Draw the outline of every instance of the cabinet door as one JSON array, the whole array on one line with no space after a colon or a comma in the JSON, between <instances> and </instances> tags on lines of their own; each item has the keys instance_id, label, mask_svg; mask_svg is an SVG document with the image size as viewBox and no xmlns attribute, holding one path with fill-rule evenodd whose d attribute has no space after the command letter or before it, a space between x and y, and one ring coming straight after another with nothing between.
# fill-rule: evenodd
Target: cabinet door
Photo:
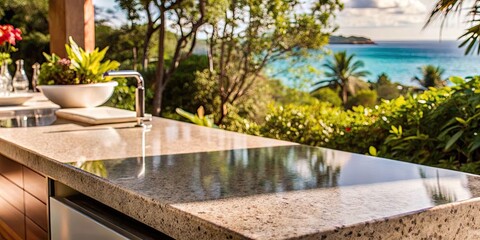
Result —
<instances>
[{"instance_id":1,"label":"cabinet door","mask_svg":"<svg viewBox=\"0 0 480 240\"><path fill-rule=\"evenodd\" d=\"M26 217L30 219L43 229L46 230L48 229L48 225L47 210L46 204L45 204L36 198L31 195L27 192L25 192L25 213Z\"/></svg>"},{"instance_id":2,"label":"cabinet door","mask_svg":"<svg viewBox=\"0 0 480 240\"><path fill-rule=\"evenodd\" d=\"M45 204L47 203L48 190L46 177L26 167L23 167L24 179L24 190L41 201Z\"/></svg>"},{"instance_id":3,"label":"cabinet door","mask_svg":"<svg viewBox=\"0 0 480 240\"><path fill-rule=\"evenodd\" d=\"M1 175L0 176L0 197L14 207L19 211L23 213L24 211L24 204L23 189L22 189L6 178Z\"/></svg>"},{"instance_id":4,"label":"cabinet door","mask_svg":"<svg viewBox=\"0 0 480 240\"><path fill-rule=\"evenodd\" d=\"M48 235L46 231L41 228L32 221L27 217L26 220L26 239L29 240L46 240L48 239Z\"/></svg>"},{"instance_id":5,"label":"cabinet door","mask_svg":"<svg viewBox=\"0 0 480 240\"><path fill-rule=\"evenodd\" d=\"M11 205L0 196L0 228L10 235L16 234L15 238L25 239L25 218L24 214L19 211Z\"/></svg>"},{"instance_id":6,"label":"cabinet door","mask_svg":"<svg viewBox=\"0 0 480 240\"><path fill-rule=\"evenodd\" d=\"M48 239L48 212L46 204L48 197L48 185L46 177L12 160L0 155L0 240L3 239L2 236L7 239Z\"/></svg>"},{"instance_id":7,"label":"cabinet door","mask_svg":"<svg viewBox=\"0 0 480 240\"><path fill-rule=\"evenodd\" d=\"M1 155L0 156L0 174L2 175L20 187L23 188L23 176L22 165Z\"/></svg>"}]
</instances>

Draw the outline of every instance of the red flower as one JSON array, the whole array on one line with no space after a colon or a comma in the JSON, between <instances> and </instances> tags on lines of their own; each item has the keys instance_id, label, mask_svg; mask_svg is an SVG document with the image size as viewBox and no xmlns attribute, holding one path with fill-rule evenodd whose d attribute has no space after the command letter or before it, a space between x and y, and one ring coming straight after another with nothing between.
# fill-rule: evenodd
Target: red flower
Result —
<instances>
[{"instance_id":1,"label":"red flower","mask_svg":"<svg viewBox=\"0 0 480 240\"><path fill-rule=\"evenodd\" d=\"M350 132L351 130L351 128L350 127L346 127L345 130L346 132Z\"/></svg>"},{"instance_id":2,"label":"red flower","mask_svg":"<svg viewBox=\"0 0 480 240\"><path fill-rule=\"evenodd\" d=\"M17 28L12 30L12 34L13 34L16 41L18 41L22 40L21 33L22 35L22 31L19 29Z\"/></svg>"},{"instance_id":3,"label":"red flower","mask_svg":"<svg viewBox=\"0 0 480 240\"><path fill-rule=\"evenodd\" d=\"M11 25L7 24L8 25L0 25L0 45L3 45L8 42L9 44L14 45L16 44L16 41L18 41L22 40L21 34L22 34L21 30L17 28L15 28Z\"/></svg>"}]
</instances>

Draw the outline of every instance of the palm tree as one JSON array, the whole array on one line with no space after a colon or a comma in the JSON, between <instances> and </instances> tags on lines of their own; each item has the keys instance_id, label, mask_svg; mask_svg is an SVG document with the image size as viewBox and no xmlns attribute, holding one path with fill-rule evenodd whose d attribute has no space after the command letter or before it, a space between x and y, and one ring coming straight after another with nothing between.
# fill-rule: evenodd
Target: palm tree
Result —
<instances>
[{"instance_id":1,"label":"palm tree","mask_svg":"<svg viewBox=\"0 0 480 240\"><path fill-rule=\"evenodd\" d=\"M367 83L359 79L370 74L371 72L359 70L364 67L363 61L358 60L354 60L355 54L348 55L346 51L336 52L333 56L333 61L329 60L322 65L328 69L325 73L325 75L328 79L317 82L312 85L316 88L311 92L314 92L322 88L328 87L337 88L341 88L341 96L344 106L347 102L348 98L348 94L354 95L356 89L361 88L366 88Z\"/></svg>"},{"instance_id":2,"label":"palm tree","mask_svg":"<svg viewBox=\"0 0 480 240\"><path fill-rule=\"evenodd\" d=\"M427 65L426 65L419 68L422 74L422 77L420 78L416 76L411 80L413 81L417 81L424 89L428 89L430 87L435 87L437 88L446 86L446 80L443 79L442 76L444 74L445 70L439 66Z\"/></svg>"},{"instance_id":3,"label":"palm tree","mask_svg":"<svg viewBox=\"0 0 480 240\"><path fill-rule=\"evenodd\" d=\"M459 16L461 12L466 10L462 5L466 3L470 6L466 9L469 14L467 14L467 22L471 24L471 25L459 39L464 39L459 47L463 47L466 46L465 54L471 53L474 48L477 47L477 54L480 54L480 44L478 44L479 39L480 35L480 23L479 19L480 11L480 0L437 0L435 6L431 12L429 18L424 26L427 27L431 23L439 18L443 18L442 23L442 28L447 17L457 12Z\"/></svg>"}]
</instances>

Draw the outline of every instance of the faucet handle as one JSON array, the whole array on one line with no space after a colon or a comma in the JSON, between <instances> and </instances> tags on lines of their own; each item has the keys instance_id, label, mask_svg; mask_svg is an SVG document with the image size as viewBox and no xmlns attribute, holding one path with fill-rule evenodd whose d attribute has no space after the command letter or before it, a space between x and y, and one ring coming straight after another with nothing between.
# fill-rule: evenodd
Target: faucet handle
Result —
<instances>
[{"instance_id":1,"label":"faucet handle","mask_svg":"<svg viewBox=\"0 0 480 240\"><path fill-rule=\"evenodd\" d=\"M135 106L137 122L138 123L134 126L143 127L145 126L144 122L145 112L145 96L144 81L142 76L139 72L132 70L120 70L116 71L109 71L104 73L103 76L106 77L133 77L137 79L137 87L135 93Z\"/></svg>"}]
</instances>

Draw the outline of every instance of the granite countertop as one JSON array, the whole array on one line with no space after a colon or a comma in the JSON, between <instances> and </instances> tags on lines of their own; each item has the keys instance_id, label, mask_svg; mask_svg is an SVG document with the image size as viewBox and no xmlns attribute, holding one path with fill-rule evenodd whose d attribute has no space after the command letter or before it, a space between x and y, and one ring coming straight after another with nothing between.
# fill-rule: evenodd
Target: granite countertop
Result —
<instances>
[{"instance_id":1,"label":"granite countertop","mask_svg":"<svg viewBox=\"0 0 480 240\"><path fill-rule=\"evenodd\" d=\"M479 214L480 178L474 175L332 150L305 146L287 142L251 136L153 117L151 130L133 128L131 123L90 126L70 122L44 127L22 128L0 128L0 153L30 167L144 223L177 239L314 239L348 237L370 238L377 237L397 238L418 236L431 237L439 233L449 234L461 229L477 229L477 235L469 233L466 238L478 238L478 220L469 218ZM462 221L468 219L468 226Z\"/></svg>"}]
</instances>

